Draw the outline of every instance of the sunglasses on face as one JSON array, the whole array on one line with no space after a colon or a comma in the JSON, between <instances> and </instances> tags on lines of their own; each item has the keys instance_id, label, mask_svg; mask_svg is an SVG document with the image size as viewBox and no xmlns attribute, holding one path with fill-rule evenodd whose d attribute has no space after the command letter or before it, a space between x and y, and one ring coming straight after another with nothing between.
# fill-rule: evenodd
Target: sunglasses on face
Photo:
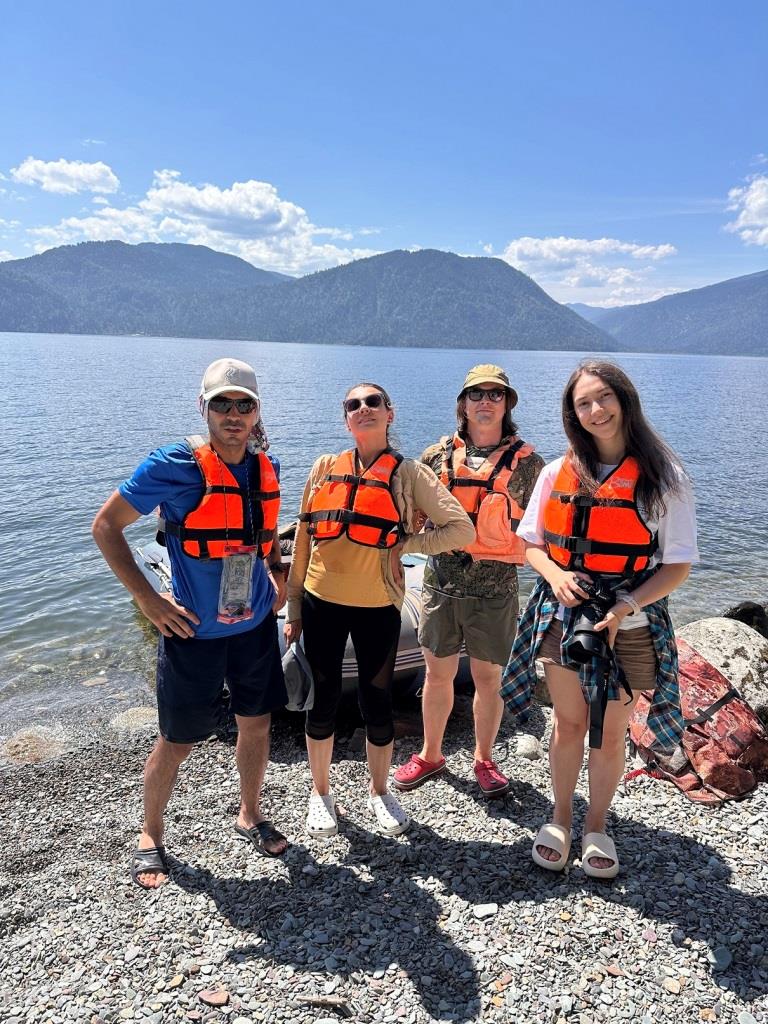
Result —
<instances>
[{"instance_id":1,"label":"sunglasses on face","mask_svg":"<svg viewBox=\"0 0 768 1024\"><path fill-rule=\"evenodd\" d=\"M258 407L258 403L252 398L235 399L220 397L214 397L208 401L209 409L220 414L228 414L234 406L239 414L247 414L252 412Z\"/></svg>"},{"instance_id":2,"label":"sunglasses on face","mask_svg":"<svg viewBox=\"0 0 768 1024\"><path fill-rule=\"evenodd\" d=\"M349 398L344 401L343 405L346 413L351 413L358 410L363 404L370 409L377 409L381 407L384 400L382 394L375 393L361 398Z\"/></svg>"},{"instance_id":3,"label":"sunglasses on face","mask_svg":"<svg viewBox=\"0 0 768 1024\"><path fill-rule=\"evenodd\" d=\"M476 387L467 390L465 394L471 401L478 402L487 399L495 403L502 401L506 397L506 392L504 388L495 388L487 389Z\"/></svg>"}]
</instances>

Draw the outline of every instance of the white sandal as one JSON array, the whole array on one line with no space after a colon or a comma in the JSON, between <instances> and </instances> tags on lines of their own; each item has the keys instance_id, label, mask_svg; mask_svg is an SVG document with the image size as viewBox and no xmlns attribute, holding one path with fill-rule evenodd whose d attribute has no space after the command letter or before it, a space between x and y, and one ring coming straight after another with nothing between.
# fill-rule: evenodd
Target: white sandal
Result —
<instances>
[{"instance_id":1,"label":"white sandal","mask_svg":"<svg viewBox=\"0 0 768 1024\"><path fill-rule=\"evenodd\" d=\"M568 862L571 844L571 831L563 826L552 823L548 823L541 826L534 840L531 853L534 863L546 870L557 872L562 871ZM554 860L546 859L538 850L539 846L545 847L554 851L559 856Z\"/></svg>"},{"instance_id":2,"label":"white sandal","mask_svg":"<svg viewBox=\"0 0 768 1024\"><path fill-rule=\"evenodd\" d=\"M615 878L619 871L619 860L614 842L607 834L592 832L584 835L582 841L582 852L581 865L583 870L588 876L596 878L611 879ZM593 858L609 859L612 863L607 867L595 867L589 862Z\"/></svg>"},{"instance_id":3,"label":"white sandal","mask_svg":"<svg viewBox=\"0 0 768 1024\"><path fill-rule=\"evenodd\" d=\"M338 827L334 797L332 793L322 796L313 792L309 799L306 826L308 834L313 837L329 837L338 833Z\"/></svg>"},{"instance_id":4,"label":"white sandal","mask_svg":"<svg viewBox=\"0 0 768 1024\"><path fill-rule=\"evenodd\" d=\"M368 806L375 816L381 833L386 836L396 836L401 834L409 828L411 821L399 802L393 794L386 792L381 795L370 795L368 802Z\"/></svg>"}]
</instances>

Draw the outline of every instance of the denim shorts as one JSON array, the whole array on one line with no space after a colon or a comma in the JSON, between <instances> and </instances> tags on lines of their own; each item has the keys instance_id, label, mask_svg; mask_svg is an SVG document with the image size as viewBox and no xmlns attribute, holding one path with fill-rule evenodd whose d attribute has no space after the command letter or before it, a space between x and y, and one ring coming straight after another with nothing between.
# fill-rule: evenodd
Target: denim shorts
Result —
<instances>
[{"instance_id":1,"label":"denim shorts","mask_svg":"<svg viewBox=\"0 0 768 1024\"><path fill-rule=\"evenodd\" d=\"M187 743L202 741L225 726L228 709L223 700L223 688L226 681L230 693L229 710L243 717L260 716L285 706L287 702L277 631L277 620L271 610L262 622L252 629L229 637L204 639L159 636L157 662L157 698L160 732L168 742Z\"/></svg>"}]
</instances>

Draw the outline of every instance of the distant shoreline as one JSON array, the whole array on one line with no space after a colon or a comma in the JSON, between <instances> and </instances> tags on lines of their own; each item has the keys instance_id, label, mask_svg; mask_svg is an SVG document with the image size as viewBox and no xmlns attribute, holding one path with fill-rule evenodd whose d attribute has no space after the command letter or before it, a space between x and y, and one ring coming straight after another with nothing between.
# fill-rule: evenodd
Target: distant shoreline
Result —
<instances>
[{"instance_id":1,"label":"distant shoreline","mask_svg":"<svg viewBox=\"0 0 768 1024\"><path fill-rule=\"evenodd\" d=\"M323 348L362 348L408 350L445 351L475 353L482 351L490 353L495 352L514 354L537 353L569 354L577 358L598 356L602 358L609 357L618 360L628 356L638 356L663 359L768 359L768 354L745 354L682 352L668 352L628 349L595 353L591 350L579 350L548 348L512 349L494 348L489 345L468 348L435 344L395 345L388 342L377 343L367 342L325 342L290 340L273 340L242 338L221 338L195 335L125 334L75 332L5 331L0 331L0 337L24 335L39 337L48 337L106 339L118 338L128 340L186 341L215 342L238 344L296 345Z\"/></svg>"}]
</instances>

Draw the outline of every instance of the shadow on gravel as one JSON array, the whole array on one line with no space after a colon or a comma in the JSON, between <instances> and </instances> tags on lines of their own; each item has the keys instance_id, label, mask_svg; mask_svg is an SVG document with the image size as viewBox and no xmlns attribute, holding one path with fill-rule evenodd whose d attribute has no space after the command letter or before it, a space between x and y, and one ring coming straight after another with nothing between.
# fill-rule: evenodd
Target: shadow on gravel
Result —
<instances>
[{"instance_id":1,"label":"shadow on gravel","mask_svg":"<svg viewBox=\"0 0 768 1024\"><path fill-rule=\"evenodd\" d=\"M673 925L672 943L702 942L712 950L710 968L716 985L752 1002L768 992L760 945L768 931L768 896L746 894L729 886L730 870L713 847L663 830L649 828L634 820L618 819L613 827L624 870L614 884L590 879L572 863L570 874L550 874L530 865L530 837L513 843L445 839L428 826L416 824L404 839L389 839L372 834L345 818L340 820L341 835L351 844L341 864L321 864L304 845L292 845L282 863L288 877L251 880L218 877L177 860L173 880L187 892L207 892L230 925L263 940L257 945L248 943L230 953L232 959L257 958L349 978L357 972L384 972L393 962L409 975L426 1011L434 1018L466 1022L479 1016L481 982L471 957L443 927L447 913L426 886L455 894L471 905L558 901L562 910L576 897L589 895L629 908L652 921ZM544 821L549 804L534 788L517 786L516 794L528 815ZM487 947L493 946L499 926L488 922ZM676 873L692 880L690 884L675 885ZM509 797L496 816L509 816ZM479 924L464 912L467 928ZM508 950L514 950L514 933L508 933ZM626 946L626 958L632 959L632 946Z\"/></svg>"},{"instance_id":2,"label":"shadow on gravel","mask_svg":"<svg viewBox=\"0 0 768 1024\"><path fill-rule=\"evenodd\" d=\"M545 816L551 812L551 803L534 787L528 783L510 775L510 788L507 793L500 797L490 798L482 793L471 772L469 760L466 774L462 777L448 767L440 774L440 779L460 794L476 802L488 818L514 821L523 826L532 826L536 822L543 821ZM502 771L509 772L504 760L500 758L496 761Z\"/></svg>"},{"instance_id":3,"label":"shadow on gravel","mask_svg":"<svg viewBox=\"0 0 768 1024\"><path fill-rule=\"evenodd\" d=\"M439 927L443 908L420 883L435 871L421 862L419 853L425 831L431 848L438 838L431 830L417 829L412 842L385 838L365 831L344 818L340 823L342 834L351 844L342 864L320 864L306 847L294 844L280 863L286 866L288 877L245 881L233 878L218 878L208 871L174 861L173 881L189 893L208 893L230 925L263 940L257 945L249 943L229 952L230 959L256 958L347 978L359 971L369 975L382 974L394 963L407 972L426 1010L433 1018L465 1022L476 1019L480 1012L479 979L471 957L452 942L451 937ZM375 991L376 981L368 978L363 984Z\"/></svg>"},{"instance_id":4,"label":"shadow on gravel","mask_svg":"<svg viewBox=\"0 0 768 1024\"><path fill-rule=\"evenodd\" d=\"M570 874L549 873L530 864L530 839L512 846L471 842L456 845L453 863L460 864L462 855L476 858L483 847L495 850L490 875L455 872L450 890L470 904L493 902L504 904L530 900L540 903L556 899L566 910L568 901L587 894L632 909L651 921L673 925L672 942L680 947L692 940L710 947L708 967L716 984L750 1002L768 994L768 972L762 962L768 951L763 944L768 933L768 896L745 893L730 886L731 870L714 847L663 829L650 828L637 820L615 818L612 828L623 870L614 883L592 879L573 863L579 855L579 819L586 809L586 802L577 796L575 831ZM528 795L521 795L519 782L516 792L522 810L518 816L509 797L488 812L498 816L530 821L532 804L536 808L535 821L548 821L552 804L530 786ZM438 839L445 857L449 855L447 840ZM675 883L675 875L685 876L682 886Z\"/></svg>"}]
</instances>

